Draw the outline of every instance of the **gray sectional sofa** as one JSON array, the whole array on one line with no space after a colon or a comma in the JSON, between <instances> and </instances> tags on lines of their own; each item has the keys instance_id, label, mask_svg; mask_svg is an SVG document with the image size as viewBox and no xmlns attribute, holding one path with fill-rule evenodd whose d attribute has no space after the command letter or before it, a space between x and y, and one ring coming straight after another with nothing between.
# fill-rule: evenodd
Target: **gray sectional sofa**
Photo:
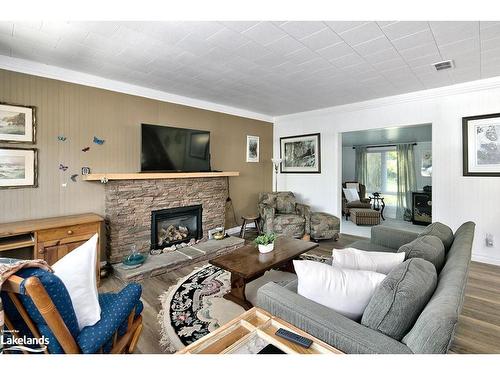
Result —
<instances>
[{"instance_id":1,"label":"gray sectional sofa","mask_svg":"<svg viewBox=\"0 0 500 375\"><path fill-rule=\"evenodd\" d=\"M326 307L297 294L297 279L283 287L270 282L259 289L257 305L346 353L367 354L385 353L389 354L436 353L446 353L450 347L455 329L462 306L474 234L475 224L467 221L454 233L451 245L446 254L445 264L438 275L437 286L432 296L411 328L400 341L386 335L378 330L371 329L358 322L349 319ZM418 233L382 226L372 227L371 241L358 241L351 246L362 250L395 252L403 245L416 239Z\"/></svg>"}]
</instances>

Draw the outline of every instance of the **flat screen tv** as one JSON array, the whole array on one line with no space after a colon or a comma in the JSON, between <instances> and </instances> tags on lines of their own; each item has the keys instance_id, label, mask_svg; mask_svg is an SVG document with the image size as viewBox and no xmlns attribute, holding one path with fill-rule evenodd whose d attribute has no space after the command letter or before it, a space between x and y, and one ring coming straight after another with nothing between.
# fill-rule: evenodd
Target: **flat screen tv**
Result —
<instances>
[{"instance_id":1,"label":"flat screen tv","mask_svg":"<svg viewBox=\"0 0 500 375\"><path fill-rule=\"evenodd\" d=\"M201 172L210 171L210 132L197 130L155 125L141 124L141 172L160 172L165 171L188 172Z\"/></svg>"}]
</instances>

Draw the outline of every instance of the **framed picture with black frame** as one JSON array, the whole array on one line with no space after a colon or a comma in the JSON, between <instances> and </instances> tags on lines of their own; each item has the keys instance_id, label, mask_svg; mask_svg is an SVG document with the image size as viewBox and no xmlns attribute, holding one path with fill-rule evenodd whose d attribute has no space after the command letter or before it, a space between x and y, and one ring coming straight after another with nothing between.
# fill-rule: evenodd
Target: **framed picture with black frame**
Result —
<instances>
[{"instance_id":1,"label":"framed picture with black frame","mask_svg":"<svg viewBox=\"0 0 500 375\"><path fill-rule=\"evenodd\" d=\"M463 154L463 176L496 177L500 177L500 113L492 114L464 117L462 118Z\"/></svg>"},{"instance_id":2,"label":"framed picture with black frame","mask_svg":"<svg viewBox=\"0 0 500 375\"><path fill-rule=\"evenodd\" d=\"M321 144L320 133L283 137L280 138L280 156L282 160L281 167L281 173L321 173Z\"/></svg>"}]
</instances>

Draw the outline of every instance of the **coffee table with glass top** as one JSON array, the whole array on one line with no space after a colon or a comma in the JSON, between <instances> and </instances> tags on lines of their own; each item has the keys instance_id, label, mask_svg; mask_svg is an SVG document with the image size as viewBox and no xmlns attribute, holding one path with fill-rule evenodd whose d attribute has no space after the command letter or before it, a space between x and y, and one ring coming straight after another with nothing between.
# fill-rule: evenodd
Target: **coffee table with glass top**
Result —
<instances>
[{"instance_id":1,"label":"coffee table with glass top","mask_svg":"<svg viewBox=\"0 0 500 375\"><path fill-rule=\"evenodd\" d=\"M244 246L232 252L213 259L208 262L231 273L231 291L223 297L238 304L247 310L251 308L252 304L246 299L245 292L246 284L262 276L267 271L271 269L278 268L284 271L294 272L292 261L300 256L300 255L317 247L317 243L292 238L282 237L278 237L275 241L274 251L261 255L256 246L252 244Z\"/></svg>"}]
</instances>

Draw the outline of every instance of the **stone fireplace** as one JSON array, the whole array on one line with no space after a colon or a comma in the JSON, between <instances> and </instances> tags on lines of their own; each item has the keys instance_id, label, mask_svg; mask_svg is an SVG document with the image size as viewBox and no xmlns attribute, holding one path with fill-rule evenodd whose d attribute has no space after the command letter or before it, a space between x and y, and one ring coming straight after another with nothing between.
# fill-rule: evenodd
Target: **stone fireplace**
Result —
<instances>
[{"instance_id":1,"label":"stone fireplace","mask_svg":"<svg viewBox=\"0 0 500 375\"><path fill-rule=\"evenodd\" d=\"M152 211L151 216L151 249L161 249L175 245L186 244L201 239L203 235L202 224L202 205L193 205Z\"/></svg>"},{"instance_id":2,"label":"stone fireplace","mask_svg":"<svg viewBox=\"0 0 500 375\"><path fill-rule=\"evenodd\" d=\"M109 180L105 186L105 212L108 241L108 256L111 263L121 262L129 253L131 246L135 244L140 251L147 251L158 246L158 232L162 228L168 231L172 231L171 224L177 232L177 238L187 231L187 237L194 236L198 239L206 240L208 236L208 230L217 227L224 226L225 212L225 205L228 187L226 177L151 179ZM163 213L173 214L173 219L159 227L152 228L152 220L153 216L163 217ZM185 213L179 215L183 208L193 208L195 205L201 217L195 219L197 229L189 228L195 223Z\"/></svg>"}]
</instances>

